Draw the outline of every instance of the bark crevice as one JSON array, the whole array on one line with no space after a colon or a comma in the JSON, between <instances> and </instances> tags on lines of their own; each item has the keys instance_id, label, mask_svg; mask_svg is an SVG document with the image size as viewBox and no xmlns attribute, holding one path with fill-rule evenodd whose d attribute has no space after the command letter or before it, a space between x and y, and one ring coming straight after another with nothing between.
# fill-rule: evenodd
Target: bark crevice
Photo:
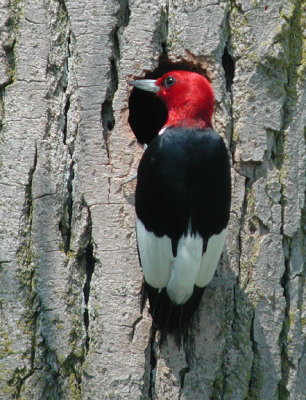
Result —
<instances>
[{"instance_id":1,"label":"bark crevice","mask_svg":"<svg viewBox=\"0 0 306 400\"><path fill-rule=\"evenodd\" d=\"M281 358L281 374L282 378L278 386L279 391L278 396L279 400L285 400L290 398L290 394L287 388L289 377L289 372L290 364L289 366L288 343L288 338L290 326L290 319L289 315L290 311L290 294L289 290L290 278L290 246L291 240L287 238L283 237L283 247L285 251L285 270L283 275L281 279L281 285L283 289L283 294L285 299L285 303L284 318L282 328L279 337L279 342Z\"/></svg>"},{"instance_id":2,"label":"bark crevice","mask_svg":"<svg viewBox=\"0 0 306 400\"><path fill-rule=\"evenodd\" d=\"M29 368L24 367L23 370L17 367L11 379L7 384L15 386L15 398L20 399L22 388L28 378L34 374L34 366L36 351L36 341L37 323L40 309L35 288L35 272L37 265L37 256L34 251L32 233L34 204L33 193L33 179L37 168L38 152L36 144L35 148L32 167L30 169L28 175L28 182L25 188L24 218L20 228L20 235L22 239L19 247L17 251L17 257L20 268L20 273L19 277L22 290L24 291L27 302L26 318L30 327L31 337L31 341L28 358L29 358Z\"/></svg>"},{"instance_id":3,"label":"bark crevice","mask_svg":"<svg viewBox=\"0 0 306 400\"><path fill-rule=\"evenodd\" d=\"M119 5L116 13L117 23L114 27L111 33L110 38L112 45L112 53L110 59L110 77L108 86L106 92L104 101L101 106L101 113L102 133L108 160L110 160L109 137L115 126L115 119L113 107L113 102L114 96L118 88L118 72L120 57L120 35L122 34L122 30L128 25L130 14L129 4L128 0L118 0Z\"/></svg>"},{"instance_id":4,"label":"bark crevice","mask_svg":"<svg viewBox=\"0 0 306 400\"><path fill-rule=\"evenodd\" d=\"M92 235L92 223L91 214L88 206L88 215L87 236L88 242L85 251L85 270L86 278L85 283L83 287L84 300L84 304L83 321L85 329L85 344L86 352L88 353L90 345L90 341L89 326L90 322L89 305L90 293L92 276L93 276L97 260L94 255L94 249Z\"/></svg>"},{"instance_id":5,"label":"bark crevice","mask_svg":"<svg viewBox=\"0 0 306 400\"><path fill-rule=\"evenodd\" d=\"M232 90L232 86L235 74L235 62L228 49L229 45L227 44L225 45L224 50L222 58L222 64L225 74L226 85L226 89L231 95Z\"/></svg>"},{"instance_id":6,"label":"bark crevice","mask_svg":"<svg viewBox=\"0 0 306 400\"><path fill-rule=\"evenodd\" d=\"M149 344L150 348L150 359L149 380L149 385L148 396L150 400L155 400L155 391L156 373L158 358L157 354L158 346L156 340L156 330L152 325L151 331L151 335Z\"/></svg>"},{"instance_id":7,"label":"bark crevice","mask_svg":"<svg viewBox=\"0 0 306 400\"><path fill-rule=\"evenodd\" d=\"M261 380L262 382L260 363L260 354L258 350L258 346L255 337L255 331L254 333L255 325L255 311L254 309L252 317L250 331L250 337L251 345L253 356L252 361L250 378L248 390L248 396L247 398L251 399L255 399L260 398L259 395L261 387Z\"/></svg>"}]
</instances>

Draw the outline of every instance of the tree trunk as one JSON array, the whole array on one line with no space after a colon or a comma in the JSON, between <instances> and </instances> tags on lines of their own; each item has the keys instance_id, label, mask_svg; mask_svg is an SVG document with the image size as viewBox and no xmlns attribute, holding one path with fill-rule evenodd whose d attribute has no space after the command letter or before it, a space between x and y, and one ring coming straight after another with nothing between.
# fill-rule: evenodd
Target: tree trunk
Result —
<instances>
[{"instance_id":1,"label":"tree trunk","mask_svg":"<svg viewBox=\"0 0 306 400\"><path fill-rule=\"evenodd\" d=\"M161 399L303 400L306 392L305 327L302 210L304 206L303 78L302 37L302 0L249 1L123 0L82 1L64 0L0 0L0 286L0 399L56 399ZM153 328L147 305L141 312L142 271L139 265L135 236L133 199L136 181L125 182L134 174L143 151L128 123L130 89L127 82L131 79L157 74L171 67L198 70L211 80L216 96L214 127L225 138L232 158L232 211L226 246L214 278L205 291L198 314L180 350L171 339L160 349ZM137 119L142 117L137 105L130 102Z\"/></svg>"}]
</instances>

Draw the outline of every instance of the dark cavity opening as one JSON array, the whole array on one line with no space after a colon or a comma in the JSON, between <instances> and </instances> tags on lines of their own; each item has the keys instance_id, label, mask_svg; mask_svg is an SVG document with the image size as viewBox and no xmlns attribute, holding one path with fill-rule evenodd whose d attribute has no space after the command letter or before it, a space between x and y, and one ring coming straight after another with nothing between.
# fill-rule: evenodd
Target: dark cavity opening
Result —
<instances>
[{"instance_id":1,"label":"dark cavity opening","mask_svg":"<svg viewBox=\"0 0 306 400\"><path fill-rule=\"evenodd\" d=\"M129 100L129 115L128 122L136 137L139 143L144 144L144 143L148 144L158 133L167 120L167 110L164 104L155 94L134 88L133 87ZM141 79L156 79L162 76L166 73L173 70L184 70L197 72L205 76L205 71L199 66L186 61L177 63L170 62L164 53L160 58L158 67L154 70L146 73L144 76L134 78L134 80Z\"/></svg>"},{"instance_id":2,"label":"dark cavity opening","mask_svg":"<svg viewBox=\"0 0 306 400\"><path fill-rule=\"evenodd\" d=\"M224 52L222 58L222 65L224 69L225 73L226 85L226 90L230 93L231 89L233 82L235 71L235 65L234 61L232 57L228 51L227 46L224 48Z\"/></svg>"},{"instance_id":3,"label":"dark cavity opening","mask_svg":"<svg viewBox=\"0 0 306 400\"><path fill-rule=\"evenodd\" d=\"M114 128L115 122L114 118L113 113L112 101L107 99L102 105L101 112L102 125L103 129L103 134L104 140L107 140L109 132L110 131Z\"/></svg>"}]
</instances>

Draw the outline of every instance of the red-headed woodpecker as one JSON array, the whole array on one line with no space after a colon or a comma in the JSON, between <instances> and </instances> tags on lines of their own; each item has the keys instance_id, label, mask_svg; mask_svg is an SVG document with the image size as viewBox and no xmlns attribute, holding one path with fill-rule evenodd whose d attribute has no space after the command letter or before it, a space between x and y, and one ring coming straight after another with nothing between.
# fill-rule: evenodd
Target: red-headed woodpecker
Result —
<instances>
[{"instance_id":1,"label":"red-headed woodpecker","mask_svg":"<svg viewBox=\"0 0 306 400\"><path fill-rule=\"evenodd\" d=\"M180 341L188 323L199 303L205 286L211 281L223 248L229 218L231 191L229 158L223 139L212 128L211 122L214 104L214 96L212 88L208 80L198 73L175 70L167 73L157 80L138 80L129 83L137 88L153 92L165 102L168 112L167 121L159 133L149 144L139 164L136 192L136 227L138 248L145 279L145 285L150 304L150 311L156 326L164 337L167 332L174 333Z\"/></svg>"}]
</instances>

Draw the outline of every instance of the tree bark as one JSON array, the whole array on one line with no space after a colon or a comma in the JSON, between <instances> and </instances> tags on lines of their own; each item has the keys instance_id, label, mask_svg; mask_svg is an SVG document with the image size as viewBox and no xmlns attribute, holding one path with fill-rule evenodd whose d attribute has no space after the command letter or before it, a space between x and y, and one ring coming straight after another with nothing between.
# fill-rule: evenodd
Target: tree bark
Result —
<instances>
[{"instance_id":1,"label":"tree bark","mask_svg":"<svg viewBox=\"0 0 306 400\"><path fill-rule=\"evenodd\" d=\"M302 56L302 0L249 1L123 0L84 1L62 0L0 0L0 315L0 399L164 399L303 400L306 392L305 324L303 251L304 163L303 111L305 62ZM171 338L160 350L147 307L140 311L142 274L138 259L134 225L134 181L125 183L135 173L143 151L128 123L130 89L127 82L158 69L162 60L167 67L180 65L201 72L211 80L216 97L214 127L226 140L232 159L232 210L226 245L214 279L205 291L198 314L181 349L177 348Z\"/></svg>"}]
</instances>

